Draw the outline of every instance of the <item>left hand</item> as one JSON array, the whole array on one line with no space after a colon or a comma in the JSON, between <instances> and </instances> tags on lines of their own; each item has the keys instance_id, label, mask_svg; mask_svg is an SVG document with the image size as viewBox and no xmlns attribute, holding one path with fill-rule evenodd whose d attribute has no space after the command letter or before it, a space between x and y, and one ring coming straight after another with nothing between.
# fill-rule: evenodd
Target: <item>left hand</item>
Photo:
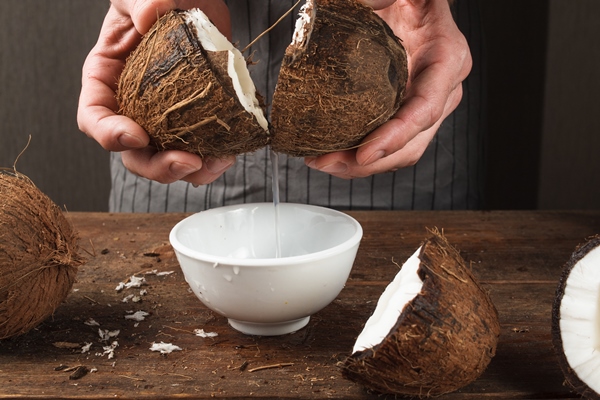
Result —
<instances>
[{"instance_id":1,"label":"left hand","mask_svg":"<svg viewBox=\"0 0 600 400\"><path fill-rule=\"evenodd\" d=\"M458 105L462 97L462 82L468 75L472 66L472 60L467 41L454 22L447 0L361 0L376 9L377 14L383 18L402 41L407 51L409 76L406 94L400 109L391 119L369 134L363 141L363 145L356 149L337 152L317 157L305 157L305 163L310 167L346 179L369 176L413 165L418 161L435 135L442 122Z\"/></svg>"}]
</instances>

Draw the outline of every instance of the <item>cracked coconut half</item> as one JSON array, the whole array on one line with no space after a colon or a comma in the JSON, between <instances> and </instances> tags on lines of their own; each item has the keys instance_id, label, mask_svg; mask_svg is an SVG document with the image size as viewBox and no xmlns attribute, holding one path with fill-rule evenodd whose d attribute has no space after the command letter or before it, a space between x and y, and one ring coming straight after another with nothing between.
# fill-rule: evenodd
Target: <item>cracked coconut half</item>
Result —
<instances>
[{"instance_id":1,"label":"cracked coconut half","mask_svg":"<svg viewBox=\"0 0 600 400\"><path fill-rule=\"evenodd\" d=\"M160 18L128 59L119 81L117 96L121 114L130 117L146 130L155 146L160 150L182 150L204 156L220 157L253 151L266 145L269 137L268 123L254 85L247 68L247 62L239 50L221 34L202 11L196 9L188 11L173 11Z\"/></svg>"},{"instance_id":2,"label":"cracked coconut half","mask_svg":"<svg viewBox=\"0 0 600 400\"><path fill-rule=\"evenodd\" d=\"M273 99L272 116L273 135L272 142L273 150L295 156L315 156L353 148L359 145L368 134L392 117L398 110L402 102L408 77L407 58L404 47L389 26L372 9L355 0L308 0L302 8L297 22L292 42L286 49Z\"/></svg>"},{"instance_id":3,"label":"cracked coconut half","mask_svg":"<svg viewBox=\"0 0 600 400\"><path fill-rule=\"evenodd\" d=\"M600 399L600 236L594 236L584 244L578 247L564 267L562 276L556 292L556 297L553 305L552 322L553 343L558 356L560 365L568 384L586 399Z\"/></svg>"},{"instance_id":4,"label":"cracked coconut half","mask_svg":"<svg viewBox=\"0 0 600 400\"><path fill-rule=\"evenodd\" d=\"M497 312L488 294L479 284L458 252L440 232L432 231L433 235L406 261L394 279L387 287L378 302L375 310L357 339L352 353L343 364L342 372L345 377L377 392L383 393L425 397L436 396L457 390L472 382L482 374L495 354L500 330Z\"/></svg>"}]
</instances>

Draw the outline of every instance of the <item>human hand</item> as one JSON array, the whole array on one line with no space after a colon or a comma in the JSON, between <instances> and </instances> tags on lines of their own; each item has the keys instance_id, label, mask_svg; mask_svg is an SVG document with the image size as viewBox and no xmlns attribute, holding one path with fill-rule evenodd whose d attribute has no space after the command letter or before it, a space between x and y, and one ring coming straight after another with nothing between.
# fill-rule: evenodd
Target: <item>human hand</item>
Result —
<instances>
[{"instance_id":1,"label":"human hand","mask_svg":"<svg viewBox=\"0 0 600 400\"><path fill-rule=\"evenodd\" d=\"M420 159L442 122L458 105L462 96L462 82L469 74L472 64L471 54L466 40L454 22L447 0L416 1L410 0L361 0L365 3L373 7L402 41L407 51L409 75L409 80L404 101L398 112L387 122L368 135L357 149L337 152L317 157L308 157L304 160L308 166L345 179L364 177L413 165Z\"/></svg>"},{"instance_id":2,"label":"human hand","mask_svg":"<svg viewBox=\"0 0 600 400\"><path fill-rule=\"evenodd\" d=\"M183 151L158 151L149 145L149 137L142 127L129 118L117 114L118 106L115 95L118 78L124 66L126 58L138 45L143 34L149 31L158 17L175 8L182 9L201 8L226 37L231 38L231 30L227 6L220 0L112 0L110 8L105 18L97 43L87 57L82 70L82 84L77 117L79 129L94 139L105 149L110 151L121 152L124 165L135 174L163 183L170 183L181 179L196 184L207 184L219 177L235 161L235 157L202 160L199 156Z\"/></svg>"}]
</instances>

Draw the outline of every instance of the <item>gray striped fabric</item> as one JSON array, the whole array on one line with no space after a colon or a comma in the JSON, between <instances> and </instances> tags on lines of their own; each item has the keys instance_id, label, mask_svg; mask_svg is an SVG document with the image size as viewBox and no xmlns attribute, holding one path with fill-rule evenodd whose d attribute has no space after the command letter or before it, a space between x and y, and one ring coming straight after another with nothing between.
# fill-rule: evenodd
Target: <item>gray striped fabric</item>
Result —
<instances>
[{"instance_id":1,"label":"gray striped fabric","mask_svg":"<svg viewBox=\"0 0 600 400\"><path fill-rule=\"evenodd\" d=\"M309 203L343 210L406 209L476 209L482 207L484 160L484 84L480 19L475 0L460 0L455 2L453 10L457 23L469 41L474 60L473 71L463 84L464 94L459 107L445 120L434 139L416 166L365 178L344 180L307 168L302 158L279 156L280 197L282 202ZM255 153L240 155L235 165L212 184L196 188L184 182L163 185L137 176L124 169L119 153L111 154L112 188L109 201L110 212L194 212L219 206L249 202L272 201L271 169L269 153L265 148ZM290 42L297 13L295 11L249 49L257 63L251 67L251 73L259 92L266 97L266 103L270 104L284 50ZM233 40L241 49L281 17L296 2L292 0L229 0L233 30Z\"/></svg>"}]
</instances>

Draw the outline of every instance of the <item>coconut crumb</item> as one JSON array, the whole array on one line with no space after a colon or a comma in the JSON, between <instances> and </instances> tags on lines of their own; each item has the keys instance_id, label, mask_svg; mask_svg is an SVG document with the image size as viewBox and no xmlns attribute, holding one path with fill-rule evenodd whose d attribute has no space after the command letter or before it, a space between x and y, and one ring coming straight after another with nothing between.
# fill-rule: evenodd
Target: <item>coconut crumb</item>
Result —
<instances>
[{"instance_id":1,"label":"coconut crumb","mask_svg":"<svg viewBox=\"0 0 600 400\"><path fill-rule=\"evenodd\" d=\"M194 332L195 336L206 338L210 338L218 336L218 333L214 332L205 332L204 329L194 329Z\"/></svg>"},{"instance_id":2,"label":"coconut crumb","mask_svg":"<svg viewBox=\"0 0 600 400\"><path fill-rule=\"evenodd\" d=\"M98 331L100 338L102 341L106 341L110 340L110 339L118 336L120 332L120 330L114 330L112 331L100 329Z\"/></svg>"},{"instance_id":3,"label":"coconut crumb","mask_svg":"<svg viewBox=\"0 0 600 400\"><path fill-rule=\"evenodd\" d=\"M145 317L151 314L147 313L149 312L141 311L141 310L132 314L126 315L125 314L125 319L132 320L139 322L145 320Z\"/></svg>"},{"instance_id":4,"label":"coconut crumb","mask_svg":"<svg viewBox=\"0 0 600 400\"><path fill-rule=\"evenodd\" d=\"M134 288L138 288L147 283L145 277L138 277L134 275L129 278L128 282L120 282L115 289L118 293L124 289Z\"/></svg>"},{"instance_id":5,"label":"coconut crumb","mask_svg":"<svg viewBox=\"0 0 600 400\"><path fill-rule=\"evenodd\" d=\"M96 353L96 355L101 357L107 355L107 359L113 359L115 354L115 350L119 345L117 341L113 341L110 345L106 346L103 346L103 350L105 350L101 353Z\"/></svg>"},{"instance_id":6,"label":"coconut crumb","mask_svg":"<svg viewBox=\"0 0 600 400\"><path fill-rule=\"evenodd\" d=\"M182 351L182 349L178 346L168 343L161 342L159 343L153 343L151 347L150 348L151 351L157 351L161 353L162 354L168 354L174 351Z\"/></svg>"},{"instance_id":7,"label":"coconut crumb","mask_svg":"<svg viewBox=\"0 0 600 400\"><path fill-rule=\"evenodd\" d=\"M88 318L84 323L85 325L92 326L100 326L100 324L92 318Z\"/></svg>"},{"instance_id":8,"label":"coconut crumb","mask_svg":"<svg viewBox=\"0 0 600 400\"><path fill-rule=\"evenodd\" d=\"M81 353L85 353L89 352L92 345L92 342L86 342L86 344L85 345L81 347Z\"/></svg>"}]
</instances>

